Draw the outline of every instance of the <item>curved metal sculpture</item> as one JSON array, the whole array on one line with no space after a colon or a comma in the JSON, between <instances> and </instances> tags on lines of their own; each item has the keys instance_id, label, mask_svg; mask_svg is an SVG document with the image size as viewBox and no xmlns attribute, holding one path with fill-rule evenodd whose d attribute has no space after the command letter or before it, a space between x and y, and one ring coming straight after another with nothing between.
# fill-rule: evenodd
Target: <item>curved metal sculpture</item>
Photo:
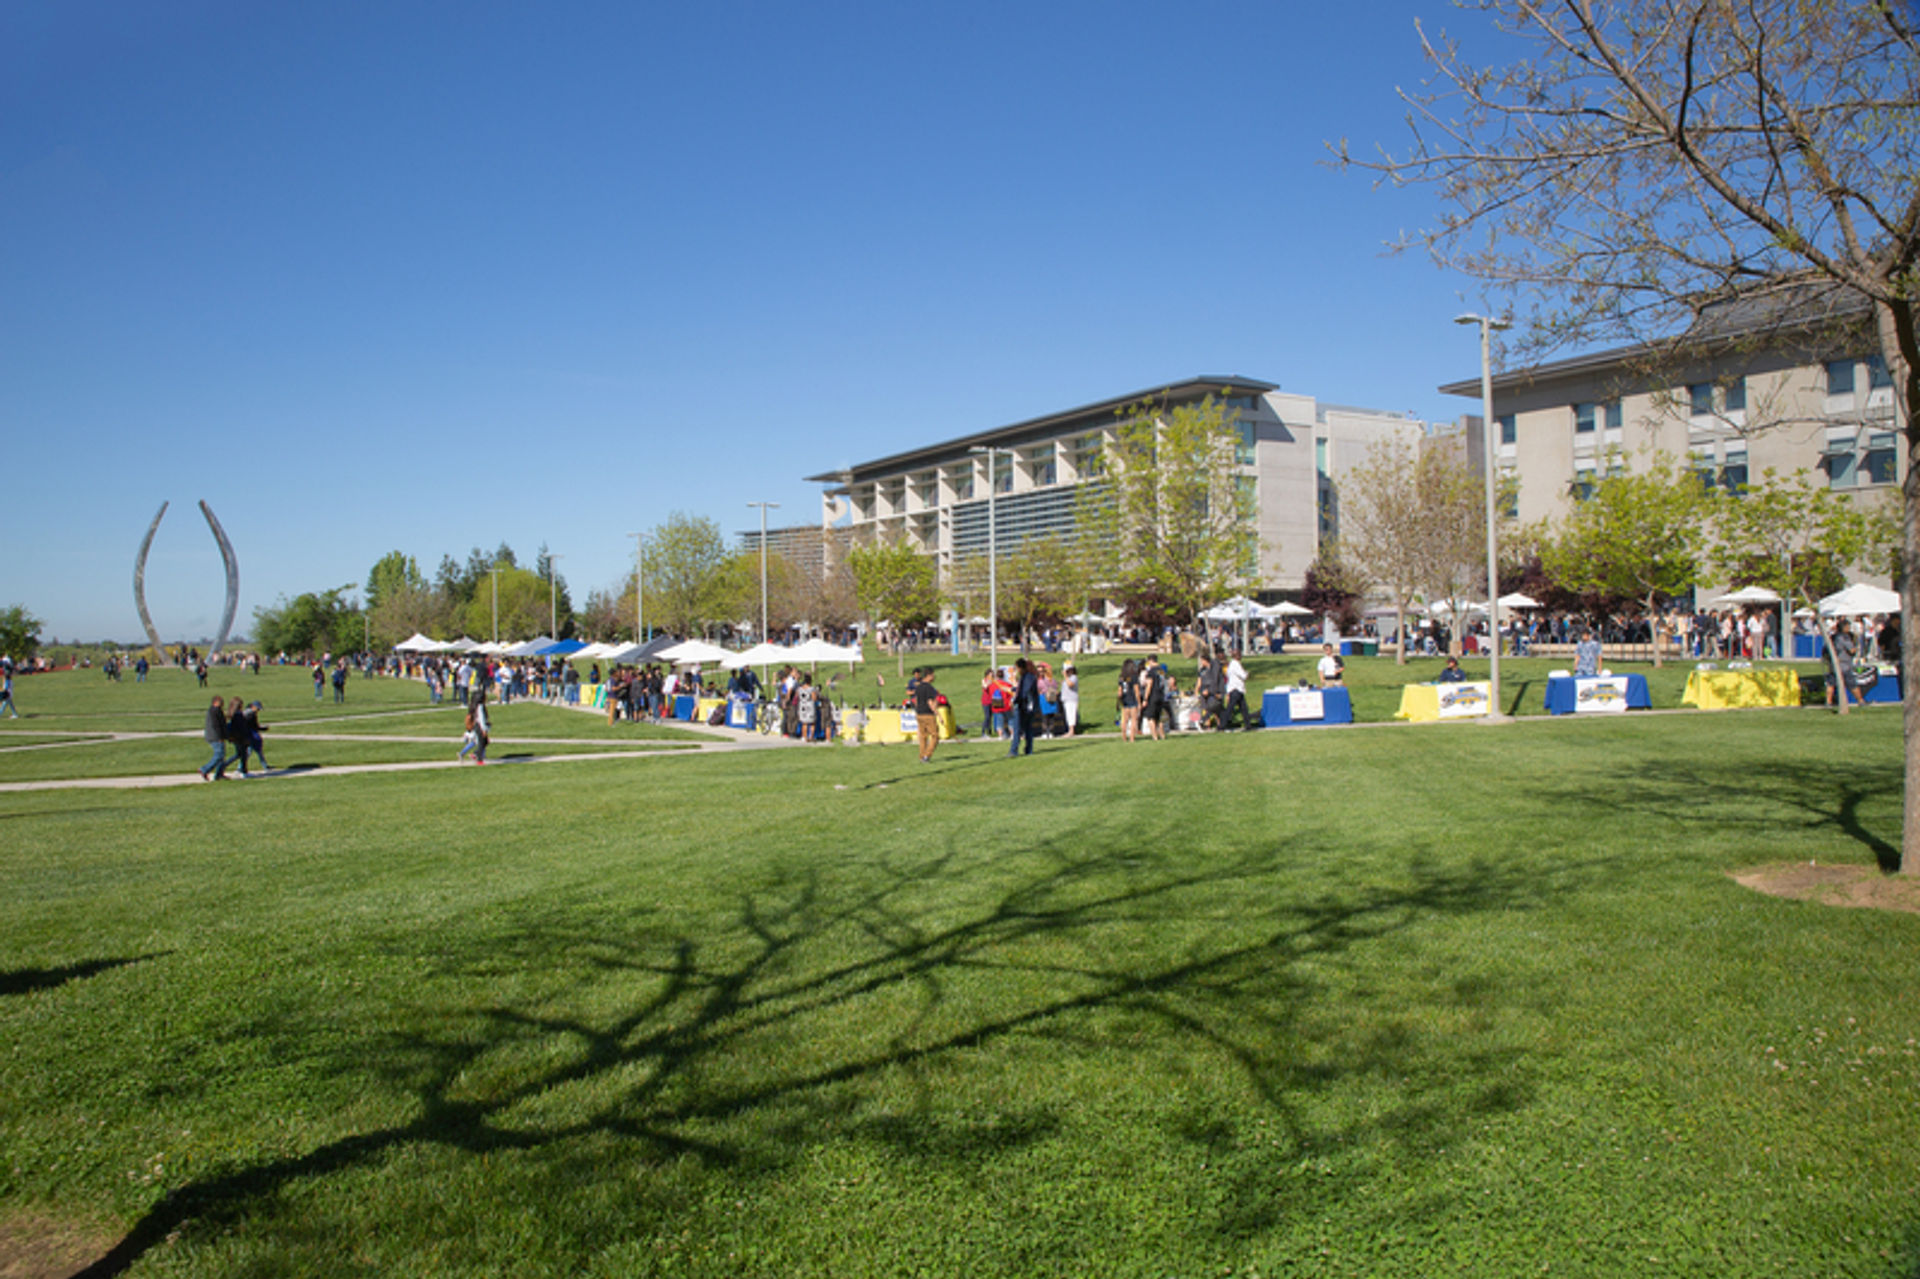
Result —
<instances>
[{"instance_id":1,"label":"curved metal sculpture","mask_svg":"<svg viewBox=\"0 0 1920 1279\"><path fill-rule=\"evenodd\" d=\"M226 578L226 596L221 623L208 655L220 652L228 637L237 608L238 596L238 576L237 559L230 542L207 502L201 499L199 506L213 534L222 554ZM151 620L144 593L144 568L153 538L171 503L164 500L142 541L136 559L134 575L134 596L139 616L151 644L164 663L166 651Z\"/></svg>"}]
</instances>

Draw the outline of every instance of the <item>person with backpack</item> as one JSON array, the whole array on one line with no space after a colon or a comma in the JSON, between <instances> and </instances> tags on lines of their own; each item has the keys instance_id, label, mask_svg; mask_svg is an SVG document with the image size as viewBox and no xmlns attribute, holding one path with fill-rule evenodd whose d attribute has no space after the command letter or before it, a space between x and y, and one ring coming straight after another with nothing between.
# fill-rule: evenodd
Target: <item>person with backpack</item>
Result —
<instances>
[{"instance_id":1,"label":"person with backpack","mask_svg":"<svg viewBox=\"0 0 1920 1279\"><path fill-rule=\"evenodd\" d=\"M1158 741L1165 740L1167 719L1171 713L1172 685L1164 665L1157 656L1147 658L1143 665L1141 679L1144 693L1142 715L1151 739Z\"/></svg>"},{"instance_id":2,"label":"person with backpack","mask_svg":"<svg viewBox=\"0 0 1920 1279\"><path fill-rule=\"evenodd\" d=\"M1003 740L1010 740L1012 735L1015 686L1006 677L1002 669L990 670L987 691L988 705L992 723L992 730Z\"/></svg>"}]
</instances>

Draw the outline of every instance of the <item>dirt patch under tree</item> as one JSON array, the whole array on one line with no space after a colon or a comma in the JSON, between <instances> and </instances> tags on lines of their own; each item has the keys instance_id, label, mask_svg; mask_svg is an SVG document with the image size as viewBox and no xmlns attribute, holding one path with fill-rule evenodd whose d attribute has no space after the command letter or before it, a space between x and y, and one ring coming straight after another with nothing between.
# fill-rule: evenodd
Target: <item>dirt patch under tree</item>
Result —
<instances>
[{"instance_id":1,"label":"dirt patch under tree","mask_svg":"<svg viewBox=\"0 0 1920 1279\"><path fill-rule=\"evenodd\" d=\"M1826 905L1920 913L1920 876L1888 874L1873 866L1845 864L1823 865L1813 862L1778 863L1730 873L1739 884L1766 894Z\"/></svg>"}]
</instances>

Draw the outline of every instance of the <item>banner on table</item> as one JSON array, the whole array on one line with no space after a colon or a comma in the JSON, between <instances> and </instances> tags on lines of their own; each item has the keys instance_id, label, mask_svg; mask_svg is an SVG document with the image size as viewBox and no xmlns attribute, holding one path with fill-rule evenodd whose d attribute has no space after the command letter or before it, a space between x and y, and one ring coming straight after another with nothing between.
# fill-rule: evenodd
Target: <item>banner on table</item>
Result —
<instances>
[{"instance_id":1,"label":"banner on table","mask_svg":"<svg viewBox=\"0 0 1920 1279\"><path fill-rule=\"evenodd\" d=\"M902 734L910 736L917 734L917 714L913 709L903 708L900 712L900 730Z\"/></svg>"},{"instance_id":2,"label":"banner on table","mask_svg":"<svg viewBox=\"0 0 1920 1279\"><path fill-rule=\"evenodd\" d=\"M1464 682L1438 685L1438 718L1478 717L1489 714L1491 707L1491 691L1489 682Z\"/></svg>"},{"instance_id":3,"label":"banner on table","mask_svg":"<svg viewBox=\"0 0 1920 1279\"><path fill-rule=\"evenodd\" d=\"M1575 713L1624 713L1628 708L1628 679L1624 676L1582 677L1576 680Z\"/></svg>"},{"instance_id":4,"label":"banner on table","mask_svg":"<svg viewBox=\"0 0 1920 1279\"><path fill-rule=\"evenodd\" d=\"M1318 689L1291 689L1288 694L1288 715L1290 721L1321 720L1325 718L1323 693Z\"/></svg>"}]
</instances>

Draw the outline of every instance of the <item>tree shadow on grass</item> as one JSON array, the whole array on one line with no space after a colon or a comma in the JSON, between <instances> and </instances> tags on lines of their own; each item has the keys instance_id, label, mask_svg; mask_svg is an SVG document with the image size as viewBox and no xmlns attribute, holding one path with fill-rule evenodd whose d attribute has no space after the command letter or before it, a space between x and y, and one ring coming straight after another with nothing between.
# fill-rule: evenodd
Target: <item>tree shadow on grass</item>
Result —
<instances>
[{"instance_id":1,"label":"tree shadow on grass","mask_svg":"<svg viewBox=\"0 0 1920 1279\"><path fill-rule=\"evenodd\" d=\"M1034 842L984 858L975 846L877 853L859 864L769 866L724 926L695 928L669 910L613 909L592 896L526 903L476 936L392 939L395 953L433 966L427 984L493 996L422 1003L396 1031L343 1050L331 1067L347 1077L372 1075L413 1100L413 1117L183 1185L152 1206L84 1276L119 1275L173 1233L260 1225L259 1204L291 1185L374 1165L413 1146L474 1155L552 1149L596 1138L634 1145L656 1164L682 1159L769 1175L827 1137L870 1142L902 1158L961 1168L1055 1138L1064 1124L1058 1100L1043 1093L978 1116L944 1105L954 1072L1031 1070L1030 1059L1130 1060L1133 1070L1179 1074L1194 1056L1222 1063L1283 1139L1266 1159L1241 1162L1232 1176L1245 1184L1212 1226L1232 1236L1265 1229L1276 1212L1273 1161L1371 1139L1418 1147L1443 1145L1475 1118L1526 1104L1523 1064L1510 1049L1456 1050L1385 1004L1354 1028L1324 998L1324 971L1433 918L1528 910L1600 869L1590 865L1413 864L1396 883L1354 886L1335 867L1302 873L1315 850L1287 842L1199 858L1169 829ZM1401 1101L1330 1132L1306 1100L1440 1053L1429 1085L1397 1089ZM1199 1148L1225 1140L1203 1106L1174 1135ZM555 983L539 996L499 999L501 987L551 973ZM291 1023L276 1030L296 1052L306 1028Z\"/></svg>"},{"instance_id":2,"label":"tree shadow on grass","mask_svg":"<svg viewBox=\"0 0 1920 1279\"><path fill-rule=\"evenodd\" d=\"M1603 801L1610 808L1656 814L1682 826L1703 825L1717 832L1750 832L1756 859L1793 860L1803 853L1792 845L1794 836L1836 832L1870 852L1882 873L1897 874L1901 865L1901 848L1867 825L1861 814L1868 805L1892 804L1896 830L1903 783L1898 765L1867 769L1801 758L1790 761L1757 760L1744 755L1726 760L1665 761L1657 774L1626 764L1598 775L1588 772L1576 792L1568 790L1541 799L1544 804ZM1797 816L1783 820L1782 809Z\"/></svg>"},{"instance_id":3,"label":"tree shadow on grass","mask_svg":"<svg viewBox=\"0 0 1920 1279\"><path fill-rule=\"evenodd\" d=\"M136 956L90 960L54 968L0 970L0 997L19 995L60 986L68 982L91 977L106 971L162 957L169 952L155 952Z\"/></svg>"}]
</instances>

